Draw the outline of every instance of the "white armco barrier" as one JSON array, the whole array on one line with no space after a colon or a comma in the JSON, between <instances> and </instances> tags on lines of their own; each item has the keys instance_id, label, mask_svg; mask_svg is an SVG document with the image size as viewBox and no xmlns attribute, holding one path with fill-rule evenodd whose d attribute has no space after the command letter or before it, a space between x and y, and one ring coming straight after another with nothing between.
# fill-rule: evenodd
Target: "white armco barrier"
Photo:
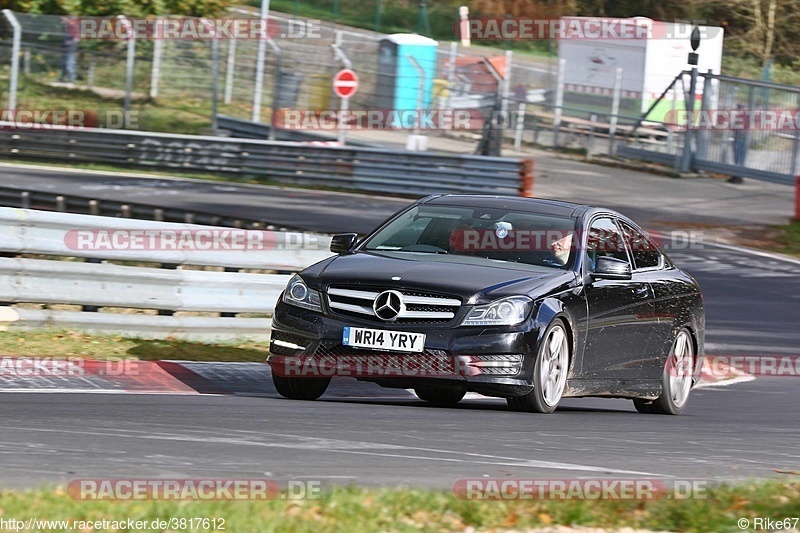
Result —
<instances>
[{"instance_id":1,"label":"white armco barrier","mask_svg":"<svg viewBox=\"0 0 800 533\"><path fill-rule=\"evenodd\" d=\"M0 251L9 252L120 260L146 261L155 263L294 271L298 271L331 255L329 251L330 237L305 233L227 228L86 215L82 215L0 207ZM195 236L192 240L181 244L180 237L187 235ZM152 249L151 244L160 244L162 249Z\"/></svg>"},{"instance_id":2,"label":"white armco barrier","mask_svg":"<svg viewBox=\"0 0 800 533\"><path fill-rule=\"evenodd\" d=\"M4 208L0 208L0 252L180 265L214 266L232 269L280 270L283 274L264 274L126 266L107 263L0 257L0 302L7 304L45 304L183 312L244 313L265 315L261 318L154 315L29 309L22 307L0 307L0 329L66 328L153 338L175 337L200 340L267 339L274 305L290 276L284 272L297 271L329 256L330 237L302 233L248 230Z\"/></svg>"}]
</instances>

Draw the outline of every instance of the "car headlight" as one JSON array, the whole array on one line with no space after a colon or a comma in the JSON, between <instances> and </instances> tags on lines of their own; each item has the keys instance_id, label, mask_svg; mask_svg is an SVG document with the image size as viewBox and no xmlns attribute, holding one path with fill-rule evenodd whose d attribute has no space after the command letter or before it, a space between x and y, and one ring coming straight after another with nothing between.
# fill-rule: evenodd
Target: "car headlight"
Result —
<instances>
[{"instance_id":1,"label":"car headlight","mask_svg":"<svg viewBox=\"0 0 800 533\"><path fill-rule=\"evenodd\" d=\"M283 302L292 305L318 312L322 312L320 293L315 290L309 289L302 278L298 275L294 275L289 281L283 294Z\"/></svg>"},{"instance_id":2,"label":"car headlight","mask_svg":"<svg viewBox=\"0 0 800 533\"><path fill-rule=\"evenodd\" d=\"M514 296L497 300L488 304L475 306L465 318L462 322L462 326L510 326L519 324L525 320L532 306L532 300L524 296Z\"/></svg>"}]
</instances>

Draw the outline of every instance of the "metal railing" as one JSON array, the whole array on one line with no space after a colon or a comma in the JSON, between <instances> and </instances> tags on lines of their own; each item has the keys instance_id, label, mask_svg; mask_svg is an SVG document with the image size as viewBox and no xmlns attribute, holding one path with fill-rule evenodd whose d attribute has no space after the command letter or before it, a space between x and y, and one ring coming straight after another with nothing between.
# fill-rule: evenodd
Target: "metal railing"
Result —
<instances>
[{"instance_id":1,"label":"metal railing","mask_svg":"<svg viewBox=\"0 0 800 533\"><path fill-rule=\"evenodd\" d=\"M257 177L281 183L418 196L447 192L502 194L517 194L522 163L521 159L407 152L385 149L301 145L294 143L100 129L75 129L57 126L46 129L13 129L13 123L0 122L0 156L63 162L108 163L127 167L223 174L233 178Z\"/></svg>"},{"instance_id":2,"label":"metal railing","mask_svg":"<svg viewBox=\"0 0 800 533\"><path fill-rule=\"evenodd\" d=\"M332 255L328 250L330 238L318 235L257 230L232 230L223 228L5 208L0 209L0 301L6 304L45 304L46 308L0 307L0 325L18 329L71 327L89 331L130 335L165 336L200 339L267 338L274 305L291 273ZM126 246L79 246L74 235L77 230L89 235L139 234L238 231L262 245L245 249L181 250ZM52 309L54 305L82 306L83 311ZM97 312L100 308L138 310L124 314L117 312ZM238 272L243 269L280 272L279 274ZM202 269L197 267L224 267L224 271ZM159 315L142 314L146 310L157 310ZM260 317L240 317L236 314L265 315ZM218 313L222 316L198 316Z\"/></svg>"},{"instance_id":3,"label":"metal railing","mask_svg":"<svg viewBox=\"0 0 800 533\"><path fill-rule=\"evenodd\" d=\"M666 143L643 142L638 138L629 138L627 143L618 147L618 155L622 157L657 162L679 169L720 173L734 176L747 177L789 185L795 184L800 152L800 137L795 117L800 115L800 87L712 74L698 73L705 89L693 112L693 124L688 128L688 112L674 113L676 100L675 92L670 98L663 98L665 105L672 104L673 120L655 122L645 114L639 121L649 121L670 133ZM770 125L769 116L793 119L789 127L777 127L775 118ZM688 86L689 70L676 79L676 85ZM683 98L682 91L677 91L678 98ZM735 120L737 113L741 115L739 123Z\"/></svg>"}]
</instances>

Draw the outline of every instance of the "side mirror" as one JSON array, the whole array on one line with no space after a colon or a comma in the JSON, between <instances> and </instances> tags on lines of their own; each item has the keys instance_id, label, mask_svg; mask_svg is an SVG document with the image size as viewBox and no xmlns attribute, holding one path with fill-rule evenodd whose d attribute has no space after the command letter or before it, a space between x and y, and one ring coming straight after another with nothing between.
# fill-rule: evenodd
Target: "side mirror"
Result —
<instances>
[{"instance_id":1,"label":"side mirror","mask_svg":"<svg viewBox=\"0 0 800 533\"><path fill-rule=\"evenodd\" d=\"M333 235L330 246L330 251L337 254L341 254L349 252L352 247L354 246L359 236L355 233L346 233L344 234Z\"/></svg>"},{"instance_id":2,"label":"side mirror","mask_svg":"<svg viewBox=\"0 0 800 533\"><path fill-rule=\"evenodd\" d=\"M597 257L595 268L591 275L592 279L626 280L630 280L632 277L631 267L628 261L606 256Z\"/></svg>"}]
</instances>

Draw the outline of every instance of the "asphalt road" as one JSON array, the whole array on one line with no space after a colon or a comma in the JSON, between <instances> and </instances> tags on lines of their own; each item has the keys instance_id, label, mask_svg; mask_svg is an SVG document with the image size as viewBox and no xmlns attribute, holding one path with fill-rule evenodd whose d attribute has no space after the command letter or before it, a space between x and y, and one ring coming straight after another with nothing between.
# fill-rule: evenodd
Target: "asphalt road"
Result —
<instances>
[{"instance_id":1,"label":"asphalt road","mask_svg":"<svg viewBox=\"0 0 800 533\"><path fill-rule=\"evenodd\" d=\"M468 400L455 409L437 409L410 398L331 398L313 402L284 400L276 397L214 396L39 394L0 394L3 410L0 477L4 486L29 486L46 482L63 483L82 478L230 478L271 477L283 485L290 480L305 479L330 484L398 485L449 488L459 479L520 477L542 479L605 478L684 480L730 480L777 475L773 469L797 470L800 463L800 415L796 408L796 382L788 378L772 378L720 388L695 390L686 414L677 417L637 414L630 401L598 399L567 400L553 416L510 412L502 400ZM353 383L350 389L357 395L365 385Z\"/></svg>"},{"instance_id":2,"label":"asphalt road","mask_svg":"<svg viewBox=\"0 0 800 533\"><path fill-rule=\"evenodd\" d=\"M553 416L512 413L501 400L470 399L457 409L432 409L400 391L384 391L368 384L341 382L337 393L316 403L284 401L262 387L236 395L213 395L0 394L4 414L0 426L0 484L14 486L66 481L82 477L273 476L276 480L309 479L332 483L448 487L461 478L517 476L563 478L586 477L654 477L723 480L779 475L776 470L800 470L800 420L797 377L781 377L695 391L684 417L638 415L629 400L568 399ZM800 355L800 264L713 245L671 251L672 259L695 275L703 287L707 306L709 355ZM252 188L216 183L205 184L216 196L197 199L179 183L168 182L163 188L172 203L191 202L232 213L261 208L288 217L286 224L333 232L347 229L364 231L405 202L316 192L276 189L257 195ZM119 181L102 175L83 175L71 181L78 190L93 186L96 194L120 194ZM124 195L153 194L153 179L137 186L132 178L124 187ZM33 174L31 178L42 188L57 178ZM19 170L3 181L24 180Z\"/></svg>"},{"instance_id":3,"label":"asphalt road","mask_svg":"<svg viewBox=\"0 0 800 533\"><path fill-rule=\"evenodd\" d=\"M162 179L150 176L131 174L126 175L87 171L56 170L4 165L0 163L2 178L0 185L25 191L37 191L88 197L100 200L119 200L159 207L169 206L176 209L268 221L274 225L328 233L351 232L365 233L371 231L377 223L409 203L409 199L384 198L305 189L257 186L227 182L200 180Z\"/></svg>"}]
</instances>

